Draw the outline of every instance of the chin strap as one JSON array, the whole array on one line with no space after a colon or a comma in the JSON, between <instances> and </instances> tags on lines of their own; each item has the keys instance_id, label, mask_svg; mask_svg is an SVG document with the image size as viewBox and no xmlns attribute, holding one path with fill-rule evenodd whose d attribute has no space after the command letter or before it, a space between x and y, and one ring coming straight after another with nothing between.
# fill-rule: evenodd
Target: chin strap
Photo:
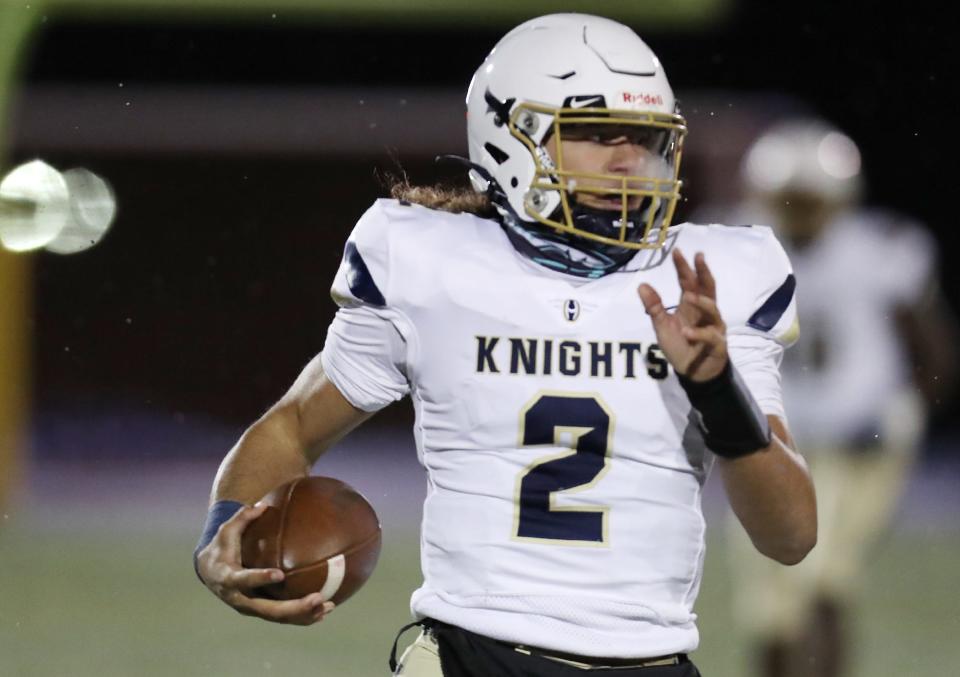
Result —
<instances>
[{"instance_id":1,"label":"chin strap","mask_svg":"<svg viewBox=\"0 0 960 677\"><path fill-rule=\"evenodd\" d=\"M508 204L505 194L499 184L486 168L464 157L453 154L443 154L435 157L434 161L436 164L449 163L458 165L474 172L483 180L487 183L485 194L497 205Z\"/></svg>"},{"instance_id":2,"label":"chin strap","mask_svg":"<svg viewBox=\"0 0 960 677\"><path fill-rule=\"evenodd\" d=\"M469 160L468 158L454 154L442 154L435 156L434 161L437 164L448 162L454 164L456 164L469 169L473 169L482 175L485 175L484 178L492 182L494 181L492 177L487 170L480 165Z\"/></svg>"}]
</instances>

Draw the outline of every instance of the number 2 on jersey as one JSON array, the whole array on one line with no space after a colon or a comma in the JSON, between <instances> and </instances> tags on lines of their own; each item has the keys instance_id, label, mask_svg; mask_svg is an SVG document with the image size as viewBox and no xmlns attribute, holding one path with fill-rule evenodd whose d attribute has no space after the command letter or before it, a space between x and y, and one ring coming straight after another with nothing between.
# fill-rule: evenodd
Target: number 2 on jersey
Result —
<instances>
[{"instance_id":1,"label":"number 2 on jersey","mask_svg":"<svg viewBox=\"0 0 960 677\"><path fill-rule=\"evenodd\" d=\"M607 467L613 432L612 415L600 398L594 395L549 393L540 395L521 412L521 442L523 446L549 445L570 447L570 451L540 459L526 469L518 478L516 514L514 536L519 539L529 539L572 545L601 545L606 543L608 506L576 507L558 507L553 504L556 493L584 490L595 484Z\"/></svg>"}]
</instances>

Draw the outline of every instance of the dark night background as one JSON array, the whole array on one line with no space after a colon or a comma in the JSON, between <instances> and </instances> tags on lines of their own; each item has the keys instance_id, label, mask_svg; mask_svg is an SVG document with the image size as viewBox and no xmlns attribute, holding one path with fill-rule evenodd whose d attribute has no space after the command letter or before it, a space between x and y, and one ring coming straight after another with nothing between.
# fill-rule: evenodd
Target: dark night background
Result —
<instances>
[{"instance_id":1,"label":"dark night background","mask_svg":"<svg viewBox=\"0 0 960 677\"><path fill-rule=\"evenodd\" d=\"M335 308L327 293L347 233L370 201L384 191L373 171L395 166L388 151L372 156L332 156L321 149L297 156L239 153L180 156L151 153L43 154L57 167L86 166L113 182L120 213L112 231L99 246L75 258L41 254L35 258L34 344L36 406L41 414L70 408L95 414L106 406L176 417L211 417L241 428L279 396L321 344ZM662 60L682 106L684 91L722 91L733 100L758 93L788 96L805 102L853 136L863 151L870 201L898 209L927 222L941 244L945 289L954 308L960 307L960 278L952 263L958 252L953 239L955 182L951 145L957 109L953 94L957 61L954 39L933 3L887 6L858 3L840 9L814 3L782 5L751 0L739 3L729 18L705 29L637 30ZM289 20L235 23L51 18L32 44L25 68L24 88L50 84L146 86L172 84L253 86L444 87L465 90L471 74L507 27L433 26L422 28L352 25L348 28ZM415 182L454 178L457 170L435 166L430 156L401 156L399 160ZM956 433L957 404L949 404L935 418L937 433ZM688 178L689 209L695 207L699 189L695 163ZM409 406L404 403L380 416L388 421L407 422ZM13 146L14 162L34 156L31 147ZM696 115L691 115L691 139L697 136Z\"/></svg>"}]
</instances>

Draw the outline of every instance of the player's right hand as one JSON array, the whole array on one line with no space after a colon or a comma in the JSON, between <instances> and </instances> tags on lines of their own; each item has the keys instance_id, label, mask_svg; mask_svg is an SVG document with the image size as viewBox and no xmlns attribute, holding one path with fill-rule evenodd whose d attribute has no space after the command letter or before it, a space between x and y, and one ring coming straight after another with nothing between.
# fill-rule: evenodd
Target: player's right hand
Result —
<instances>
[{"instance_id":1,"label":"player's right hand","mask_svg":"<svg viewBox=\"0 0 960 677\"><path fill-rule=\"evenodd\" d=\"M301 625L311 625L321 620L336 607L332 602L325 601L318 592L299 599L279 601L249 596L252 591L261 586L282 581L285 573L278 569L259 569L243 568L241 561L241 540L243 532L250 523L262 514L267 505L261 504L252 507L245 506L221 526L211 543L198 554L197 569L200 578L214 594L241 614L261 618L272 622Z\"/></svg>"},{"instance_id":2,"label":"player's right hand","mask_svg":"<svg viewBox=\"0 0 960 677\"><path fill-rule=\"evenodd\" d=\"M729 360L726 337L726 326L717 306L716 282L703 254L696 254L692 268L678 247L671 252L682 294L679 304L673 312L667 311L659 294L651 285L644 283L639 286L638 292L647 313L651 318L660 348L676 372L694 381L707 381L721 373Z\"/></svg>"}]
</instances>

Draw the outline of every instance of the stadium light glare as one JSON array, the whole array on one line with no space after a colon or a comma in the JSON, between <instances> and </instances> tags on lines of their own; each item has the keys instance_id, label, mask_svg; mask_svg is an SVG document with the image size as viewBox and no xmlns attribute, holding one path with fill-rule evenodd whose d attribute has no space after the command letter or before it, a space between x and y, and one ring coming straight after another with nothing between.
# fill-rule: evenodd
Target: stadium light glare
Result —
<instances>
[{"instance_id":1,"label":"stadium light glare","mask_svg":"<svg viewBox=\"0 0 960 677\"><path fill-rule=\"evenodd\" d=\"M11 252L24 252L42 248L54 240L67 223L70 211L69 190L66 182L60 172L43 161L38 159L18 166L8 173L0 183L0 244Z\"/></svg>"}]
</instances>

